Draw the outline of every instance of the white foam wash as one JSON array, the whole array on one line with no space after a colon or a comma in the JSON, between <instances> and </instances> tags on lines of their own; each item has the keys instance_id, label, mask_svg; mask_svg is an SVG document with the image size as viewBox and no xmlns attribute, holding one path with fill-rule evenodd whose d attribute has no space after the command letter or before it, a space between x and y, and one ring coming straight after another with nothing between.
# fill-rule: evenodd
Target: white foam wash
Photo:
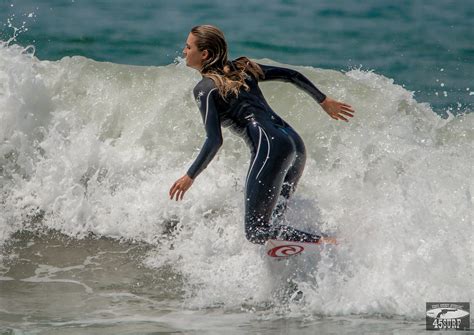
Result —
<instances>
[{"instance_id":1,"label":"white foam wash","mask_svg":"<svg viewBox=\"0 0 474 335\"><path fill-rule=\"evenodd\" d=\"M195 182L182 202L169 201L168 190L172 183L185 172L198 153L205 136L201 118L192 96L192 89L201 77L181 63L160 67L139 67L97 62L81 57L66 57L58 61L42 61L23 48L3 43L0 47L0 244L6 244L15 232L26 229L30 231L51 230L79 239L91 234L152 245L144 255L143 263L154 271L169 267L184 278L182 310L216 307L225 311L265 309L265 315L307 315L340 316L354 314L394 316L423 319L424 303L430 300L473 301L473 173L474 113L443 119L426 104L415 101L411 93L387 78L372 72L353 70L346 73L309 67L294 67L306 75L326 94L354 105L356 115L350 123L335 122L306 94L287 84L275 82L261 84L270 105L302 135L308 150L307 165L287 218L295 227L334 232L342 242L337 248L322 255L319 262L301 258L286 264L286 272L280 272L283 263L273 264L263 255L262 248L245 241L243 227L243 189L250 160L249 151L240 139L225 130L224 145L214 160ZM304 294L304 301L283 303L278 292L290 278ZM177 225L171 239L165 234L171 223Z\"/></svg>"}]
</instances>

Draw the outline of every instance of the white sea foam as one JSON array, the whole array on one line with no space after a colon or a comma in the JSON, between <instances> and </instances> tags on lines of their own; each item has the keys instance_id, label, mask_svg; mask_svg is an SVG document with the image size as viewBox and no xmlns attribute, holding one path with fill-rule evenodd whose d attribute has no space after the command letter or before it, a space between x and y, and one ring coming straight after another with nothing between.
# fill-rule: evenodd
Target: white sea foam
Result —
<instances>
[{"instance_id":1,"label":"white sea foam","mask_svg":"<svg viewBox=\"0 0 474 335\"><path fill-rule=\"evenodd\" d=\"M80 238L91 233L123 239L133 239L155 244L157 248L147 256L147 265L158 268L168 263L186 278L187 305L193 307L223 306L227 308L265 304L282 291L290 278L304 292L304 302L288 304L294 313L342 314L359 313L422 316L424 303L430 300L473 301L473 233L472 218L474 118L472 113L441 119L428 105L415 101L412 94L391 80L372 72L353 70L347 73L296 66L329 95L353 105L358 113L349 124L333 121L304 93L284 83L265 83L261 86L274 109L299 131L306 143L308 154L307 166L287 218L295 226L313 230L334 231L342 241L335 251L323 254L319 263L298 257L294 262L272 264L262 253L262 248L246 242L243 232L243 187L249 162L248 150L241 140L224 131L224 145L216 158L196 181L182 202L169 201L169 186L185 172L196 156L205 137L201 119L191 92L200 75L181 64L158 67L139 67L97 62L81 57L67 57L55 62L39 60L19 46L2 44L0 48L0 243L5 242L16 230L50 228ZM176 224L173 238L162 234Z\"/></svg>"}]
</instances>

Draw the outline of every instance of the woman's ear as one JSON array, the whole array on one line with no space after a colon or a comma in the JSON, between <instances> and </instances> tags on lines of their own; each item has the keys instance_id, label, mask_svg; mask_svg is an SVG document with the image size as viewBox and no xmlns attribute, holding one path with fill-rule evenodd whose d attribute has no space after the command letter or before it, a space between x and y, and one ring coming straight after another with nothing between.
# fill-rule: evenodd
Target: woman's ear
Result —
<instances>
[{"instance_id":1,"label":"woman's ear","mask_svg":"<svg viewBox=\"0 0 474 335\"><path fill-rule=\"evenodd\" d=\"M207 59L209 57L209 53L208 50L203 50L202 55L202 57L201 57L203 61Z\"/></svg>"}]
</instances>

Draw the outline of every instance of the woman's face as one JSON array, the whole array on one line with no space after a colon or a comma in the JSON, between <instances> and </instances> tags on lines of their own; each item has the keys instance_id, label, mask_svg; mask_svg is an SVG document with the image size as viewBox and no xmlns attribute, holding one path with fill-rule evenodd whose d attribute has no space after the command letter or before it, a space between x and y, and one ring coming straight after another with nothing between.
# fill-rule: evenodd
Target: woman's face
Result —
<instances>
[{"instance_id":1,"label":"woman's face","mask_svg":"<svg viewBox=\"0 0 474 335\"><path fill-rule=\"evenodd\" d=\"M185 46L183 50L183 54L186 60L186 65L197 70L201 70L203 61L207 58L208 54L208 50L199 51L196 45L196 37L191 33L189 33Z\"/></svg>"}]
</instances>

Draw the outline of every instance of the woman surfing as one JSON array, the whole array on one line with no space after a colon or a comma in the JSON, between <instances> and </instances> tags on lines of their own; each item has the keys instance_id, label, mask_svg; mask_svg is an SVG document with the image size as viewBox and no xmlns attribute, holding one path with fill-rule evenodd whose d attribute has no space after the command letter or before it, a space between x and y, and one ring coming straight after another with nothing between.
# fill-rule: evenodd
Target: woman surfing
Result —
<instances>
[{"instance_id":1,"label":"woman surfing","mask_svg":"<svg viewBox=\"0 0 474 335\"><path fill-rule=\"evenodd\" d=\"M287 225L272 223L272 215L280 215L285 209L286 205L276 207L279 195L288 200L295 190L304 168L306 158L305 147L301 138L293 128L271 109L257 84L262 81L277 80L292 83L315 99L332 119L346 121L354 115L354 109L349 105L335 100L325 95L302 74L292 69L258 64L245 57L241 57L233 61L228 60L227 44L223 32L210 24L193 27L189 34L183 52L188 66L201 72L202 79L195 87L193 92L201 113L207 137L199 154L185 175L177 180L169 190L170 199L181 200L196 178L207 166L215 156L223 142L221 127L228 127L236 134L244 139L251 151L251 159L245 185L245 236L251 243L263 244L269 239L305 242L323 242L325 237L295 229Z\"/></svg>"}]
</instances>

